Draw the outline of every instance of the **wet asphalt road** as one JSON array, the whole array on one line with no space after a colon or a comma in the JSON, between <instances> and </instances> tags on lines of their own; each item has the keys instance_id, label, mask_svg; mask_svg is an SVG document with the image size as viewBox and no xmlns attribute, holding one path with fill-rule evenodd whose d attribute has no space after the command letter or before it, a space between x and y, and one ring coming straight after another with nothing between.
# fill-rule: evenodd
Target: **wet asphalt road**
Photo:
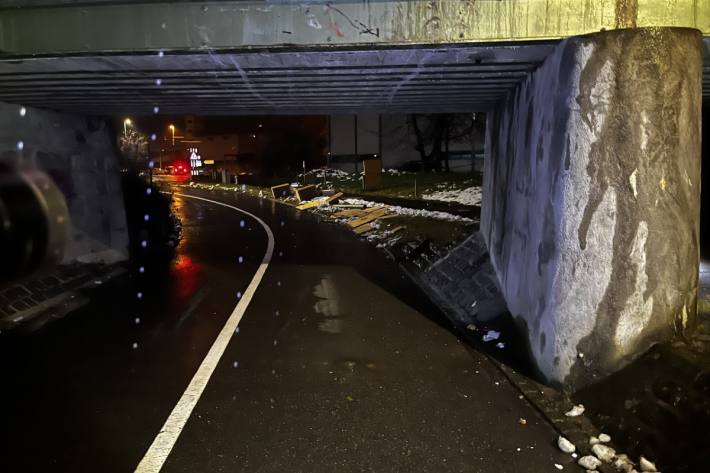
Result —
<instances>
[{"instance_id":1,"label":"wet asphalt road","mask_svg":"<svg viewBox=\"0 0 710 473\"><path fill-rule=\"evenodd\" d=\"M436 308L377 249L358 240L344 227L320 222L313 215L274 203L224 192L188 191L195 195L226 202L256 214L270 226L276 239L273 260L162 470L166 472L362 472L555 472L555 462L574 469L571 458L555 449L556 433L484 357L459 341ZM0 337L2 419L0 465L1 472L133 472L164 423L253 276L266 250L266 232L252 219L226 207L175 196L175 208L183 223L183 238L174 264L166 270L147 267L145 274L95 289L89 306L34 333L17 333Z\"/></svg>"}]
</instances>

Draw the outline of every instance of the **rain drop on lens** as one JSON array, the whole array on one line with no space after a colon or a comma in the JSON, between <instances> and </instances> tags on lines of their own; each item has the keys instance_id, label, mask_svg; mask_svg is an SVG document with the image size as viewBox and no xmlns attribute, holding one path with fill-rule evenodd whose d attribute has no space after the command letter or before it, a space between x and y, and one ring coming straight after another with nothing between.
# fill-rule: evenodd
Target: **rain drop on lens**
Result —
<instances>
[{"instance_id":1,"label":"rain drop on lens","mask_svg":"<svg viewBox=\"0 0 710 473\"><path fill-rule=\"evenodd\" d=\"M139 273L143 273L145 272L145 268L142 266L140 266L139 269Z\"/></svg>"},{"instance_id":2,"label":"rain drop on lens","mask_svg":"<svg viewBox=\"0 0 710 473\"><path fill-rule=\"evenodd\" d=\"M151 195L152 191L152 190L149 186L146 190L146 194L149 195Z\"/></svg>"},{"instance_id":3,"label":"rain drop on lens","mask_svg":"<svg viewBox=\"0 0 710 473\"><path fill-rule=\"evenodd\" d=\"M245 222L246 221L242 220L240 222L240 227L244 228L243 227L245 226Z\"/></svg>"},{"instance_id":4,"label":"rain drop on lens","mask_svg":"<svg viewBox=\"0 0 710 473\"><path fill-rule=\"evenodd\" d=\"M23 117L26 115L26 109L25 107L21 107L19 110L19 114L22 118Z\"/></svg>"},{"instance_id":5,"label":"rain drop on lens","mask_svg":"<svg viewBox=\"0 0 710 473\"><path fill-rule=\"evenodd\" d=\"M137 296L138 299L142 299L143 294L141 293L143 292L138 292L136 296Z\"/></svg>"},{"instance_id":6,"label":"rain drop on lens","mask_svg":"<svg viewBox=\"0 0 710 473\"><path fill-rule=\"evenodd\" d=\"M238 361L234 361L233 363L233 367L236 368L237 368L239 364Z\"/></svg>"},{"instance_id":7,"label":"rain drop on lens","mask_svg":"<svg viewBox=\"0 0 710 473\"><path fill-rule=\"evenodd\" d=\"M162 82L162 80L160 79L156 79L155 82L156 86L161 86Z\"/></svg>"},{"instance_id":8,"label":"rain drop on lens","mask_svg":"<svg viewBox=\"0 0 710 473\"><path fill-rule=\"evenodd\" d=\"M241 299L242 295L242 294L241 292L237 292L237 298L240 299Z\"/></svg>"},{"instance_id":9,"label":"rain drop on lens","mask_svg":"<svg viewBox=\"0 0 710 473\"><path fill-rule=\"evenodd\" d=\"M16 147L18 151L22 151L24 148L24 142L22 141L18 141L16 145Z\"/></svg>"},{"instance_id":10,"label":"rain drop on lens","mask_svg":"<svg viewBox=\"0 0 710 473\"><path fill-rule=\"evenodd\" d=\"M243 258L244 257L240 256L238 257L238 261L240 264L243 263Z\"/></svg>"},{"instance_id":11,"label":"rain drop on lens","mask_svg":"<svg viewBox=\"0 0 710 473\"><path fill-rule=\"evenodd\" d=\"M141 241L141 245L144 249L145 248L148 246L148 242L146 240L142 240L144 241Z\"/></svg>"},{"instance_id":12,"label":"rain drop on lens","mask_svg":"<svg viewBox=\"0 0 710 473\"><path fill-rule=\"evenodd\" d=\"M153 112L154 114L158 114L160 109L158 108L160 107L157 106L153 107Z\"/></svg>"},{"instance_id":13,"label":"rain drop on lens","mask_svg":"<svg viewBox=\"0 0 710 473\"><path fill-rule=\"evenodd\" d=\"M156 141L157 137L158 136L154 133L150 135L152 136L150 137L151 141Z\"/></svg>"},{"instance_id":14,"label":"rain drop on lens","mask_svg":"<svg viewBox=\"0 0 710 473\"><path fill-rule=\"evenodd\" d=\"M140 322L140 318L136 317L134 321L136 323L134 324L139 324Z\"/></svg>"},{"instance_id":15,"label":"rain drop on lens","mask_svg":"<svg viewBox=\"0 0 710 473\"><path fill-rule=\"evenodd\" d=\"M132 347L134 350L138 348L138 343L136 342L135 341L132 345Z\"/></svg>"},{"instance_id":16,"label":"rain drop on lens","mask_svg":"<svg viewBox=\"0 0 710 473\"><path fill-rule=\"evenodd\" d=\"M235 329L235 333L238 334L240 333L240 327L238 327Z\"/></svg>"},{"instance_id":17,"label":"rain drop on lens","mask_svg":"<svg viewBox=\"0 0 710 473\"><path fill-rule=\"evenodd\" d=\"M149 221L150 217L149 214L145 214L144 217L144 221L147 221L145 222Z\"/></svg>"},{"instance_id":18,"label":"rain drop on lens","mask_svg":"<svg viewBox=\"0 0 710 473\"><path fill-rule=\"evenodd\" d=\"M164 53L162 50L158 52L158 56L161 57L165 56L164 55Z\"/></svg>"}]
</instances>

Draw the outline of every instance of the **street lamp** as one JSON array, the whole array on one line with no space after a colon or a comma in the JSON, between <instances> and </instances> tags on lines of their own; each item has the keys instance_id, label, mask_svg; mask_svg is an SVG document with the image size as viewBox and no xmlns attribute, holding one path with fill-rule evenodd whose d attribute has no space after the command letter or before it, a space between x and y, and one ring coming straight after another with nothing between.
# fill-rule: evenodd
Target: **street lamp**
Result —
<instances>
[{"instance_id":1,"label":"street lamp","mask_svg":"<svg viewBox=\"0 0 710 473\"><path fill-rule=\"evenodd\" d=\"M132 124L132 122L130 118L126 118L123 122L124 126L124 137L127 136L127 126L133 125Z\"/></svg>"},{"instance_id":2,"label":"street lamp","mask_svg":"<svg viewBox=\"0 0 710 473\"><path fill-rule=\"evenodd\" d=\"M171 124L168 126L172 133L172 145L174 148L175 140L175 126Z\"/></svg>"}]
</instances>

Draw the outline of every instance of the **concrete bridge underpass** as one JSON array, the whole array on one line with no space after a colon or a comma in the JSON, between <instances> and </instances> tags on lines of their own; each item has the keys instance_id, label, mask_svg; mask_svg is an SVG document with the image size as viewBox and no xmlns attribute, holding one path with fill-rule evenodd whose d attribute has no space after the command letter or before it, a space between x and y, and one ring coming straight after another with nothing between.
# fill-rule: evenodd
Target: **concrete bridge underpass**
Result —
<instances>
[{"instance_id":1,"label":"concrete bridge underpass","mask_svg":"<svg viewBox=\"0 0 710 473\"><path fill-rule=\"evenodd\" d=\"M252 1L158 2L95 0L91 2L0 0L0 125L0 156L6 160L26 159L62 169L75 179L87 171L78 159L105 170L107 129L82 116L195 113L205 115L398 113L488 111L483 205L481 226L510 311L526 331L532 355L547 381L576 388L615 370L654 343L692 329L696 309L700 180L700 121L702 101L710 96L710 2L629 0L600 2L596 0L543 0L263 2ZM20 106L37 108L30 122L16 113ZM88 139L78 146L73 137L79 129ZM109 230L107 237L109 246L122 238ZM109 215L103 228L114 228Z\"/></svg>"}]
</instances>

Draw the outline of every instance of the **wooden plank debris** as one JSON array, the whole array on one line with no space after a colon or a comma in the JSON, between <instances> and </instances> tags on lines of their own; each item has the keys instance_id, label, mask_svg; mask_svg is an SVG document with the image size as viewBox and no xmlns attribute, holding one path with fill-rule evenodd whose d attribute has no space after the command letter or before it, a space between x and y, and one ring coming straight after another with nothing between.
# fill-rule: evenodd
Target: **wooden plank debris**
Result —
<instances>
[{"instance_id":1,"label":"wooden plank debris","mask_svg":"<svg viewBox=\"0 0 710 473\"><path fill-rule=\"evenodd\" d=\"M346 209L333 214L334 217L343 218L343 217L347 218L352 217L361 217L367 214L366 213L366 212L360 209Z\"/></svg>"},{"instance_id":2,"label":"wooden plank debris","mask_svg":"<svg viewBox=\"0 0 710 473\"><path fill-rule=\"evenodd\" d=\"M326 199L322 199L314 200L307 201L295 207L300 210L304 210L317 207L328 205L332 202L340 198L344 193L338 193L332 196L331 196Z\"/></svg>"},{"instance_id":3,"label":"wooden plank debris","mask_svg":"<svg viewBox=\"0 0 710 473\"><path fill-rule=\"evenodd\" d=\"M343 192L339 192L335 194L329 197L328 196L327 202L329 205L338 200L343 196Z\"/></svg>"},{"instance_id":4,"label":"wooden plank debris","mask_svg":"<svg viewBox=\"0 0 710 473\"><path fill-rule=\"evenodd\" d=\"M288 197L290 194L290 184L286 183L280 185L272 186L271 189L272 197L275 199Z\"/></svg>"},{"instance_id":5,"label":"wooden plank debris","mask_svg":"<svg viewBox=\"0 0 710 473\"><path fill-rule=\"evenodd\" d=\"M357 235L361 235L370 231L374 229L374 227L368 223L361 225L354 229L354 231Z\"/></svg>"},{"instance_id":6,"label":"wooden plank debris","mask_svg":"<svg viewBox=\"0 0 710 473\"><path fill-rule=\"evenodd\" d=\"M353 228L355 228L375 220L383 216L387 213L387 208L380 208L376 210L369 213L365 216L348 223Z\"/></svg>"},{"instance_id":7,"label":"wooden plank debris","mask_svg":"<svg viewBox=\"0 0 710 473\"><path fill-rule=\"evenodd\" d=\"M307 201L297 206L295 207L300 210L304 210L321 206L327 204L327 201L324 199L317 199L319 200L315 200Z\"/></svg>"}]
</instances>

